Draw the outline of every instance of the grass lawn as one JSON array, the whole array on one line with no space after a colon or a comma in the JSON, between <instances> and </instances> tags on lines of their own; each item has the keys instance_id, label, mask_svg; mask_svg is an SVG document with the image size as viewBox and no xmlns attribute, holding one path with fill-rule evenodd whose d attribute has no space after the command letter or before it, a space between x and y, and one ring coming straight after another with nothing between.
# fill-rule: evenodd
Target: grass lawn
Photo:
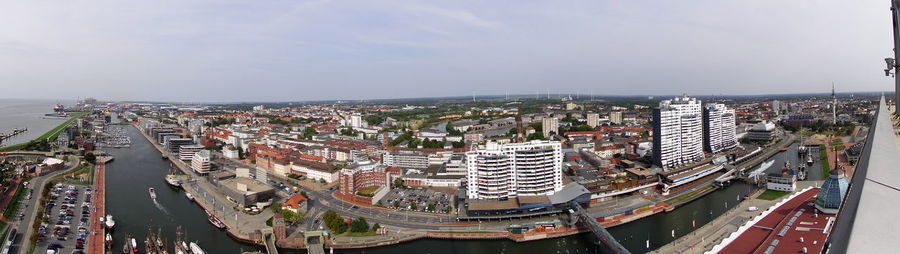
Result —
<instances>
[{"instance_id":1,"label":"grass lawn","mask_svg":"<svg viewBox=\"0 0 900 254\"><path fill-rule=\"evenodd\" d=\"M828 162L827 150L826 150L824 145L820 145L820 164L821 166L823 179L827 178L829 174L830 170L830 166Z\"/></svg>"},{"instance_id":2,"label":"grass lawn","mask_svg":"<svg viewBox=\"0 0 900 254\"><path fill-rule=\"evenodd\" d=\"M775 200L787 195L791 193L792 192L786 192L770 190L766 190L756 198L766 200Z\"/></svg>"},{"instance_id":3,"label":"grass lawn","mask_svg":"<svg viewBox=\"0 0 900 254\"><path fill-rule=\"evenodd\" d=\"M831 139L830 145L833 146L841 145L844 143L840 140L842 139L833 139L832 141Z\"/></svg>"},{"instance_id":4,"label":"grass lawn","mask_svg":"<svg viewBox=\"0 0 900 254\"><path fill-rule=\"evenodd\" d=\"M77 112L72 114L68 120L64 122L40 136L32 140L36 142L43 140L55 140L59 135L65 128L67 126L79 118L86 114L85 112ZM0 148L0 152L7 152L19 150L26 146L28 142L24 142L19 144L7 146Z\"/></svg>"},{"instance_id":5,"label":"grass lawn","mask_svg":"<svg viewBox=\"0 0 900 254\"><path fill-rule=\"evenodd\" d=\"M360 189L356 194L362 196L372 197L375 193L381 186L370 186L372 187L368 187Z\"/></svg>"},{"instance_id":6,"label":"grass lawn","mask_svg":"<svg viewBox=\"0 0 900 254\"><path fill-rule=\"evenodd\" d=\"M14 195L12 199L4 211L3 215L7 220L11 220L16 214L15 214L19 208L21 199L22 199L25 193L25 188L22 186L18 186ZM29 180L31 179L24 179L23 182Z\"/></svg>"}]
</instances>

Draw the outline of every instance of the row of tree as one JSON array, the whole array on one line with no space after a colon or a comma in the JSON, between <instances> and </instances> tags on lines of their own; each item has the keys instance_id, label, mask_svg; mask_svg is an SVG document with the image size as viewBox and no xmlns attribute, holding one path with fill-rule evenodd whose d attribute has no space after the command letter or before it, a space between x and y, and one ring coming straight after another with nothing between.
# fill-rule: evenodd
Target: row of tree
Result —
<instances>
[{"instance_id":1,"label":"row of tree","mask_svg":"<svg viewBox=\"0 0 900 254\"><path fill-rule=\"evenodd\" d=\"M362 233L371 231L375 231L380 228L380 224L376 223L370 227L367 221L363 217L353 220L351 220L349 224L340 216L332 210L327 210L323 216L323 220L325 224L332 233L337 234L341 234L347 232Z\"/></svg>"}]
</instances>

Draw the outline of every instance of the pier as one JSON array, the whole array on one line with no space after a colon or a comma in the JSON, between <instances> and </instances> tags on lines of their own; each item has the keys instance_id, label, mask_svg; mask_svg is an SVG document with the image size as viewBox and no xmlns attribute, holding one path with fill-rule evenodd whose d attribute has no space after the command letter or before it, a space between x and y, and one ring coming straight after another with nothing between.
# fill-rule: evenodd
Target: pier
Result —
<instances>
[{"instance_id":1,"label":"pier","mask_svg":"<svg viewBox=\"0 0 900 254\"><path fill-rule=\"evenodd\" d=\"M0 144L1 144L6 140L23 133L27 131L28 130L26 126L25 128L16 128L10 133L0 133Z\"/></svg>"},{"instance_id":2,"label":"pier","mask_svg":"<svg viewBox=\"0 0 900 254\"><path fill-rule=\"evenodd\" d=\"M597 244L603 244L617 254L630 254L630 252L615 239L600 223L578 204L573 202L571 205L572 209L570 212L572 217L570 224L574 224L579 220L592 232L594 236L600 240Z\"/></svg>"}]
</instances>

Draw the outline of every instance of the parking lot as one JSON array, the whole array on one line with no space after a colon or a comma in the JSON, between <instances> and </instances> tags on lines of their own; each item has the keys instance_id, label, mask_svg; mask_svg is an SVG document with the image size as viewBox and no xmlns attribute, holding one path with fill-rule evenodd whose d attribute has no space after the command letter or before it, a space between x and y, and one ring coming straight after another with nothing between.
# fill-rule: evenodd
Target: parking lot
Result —
<instances>
[{"instance_id":1,"label":"parking lot","mask_svg":"<svg viewBox=\"0 0 900 254\"><path fill-rule=\"evenodd\" d=\"M48 202L45 207L44 212L41 216L45 219L41 225L38 232L41 236L38 240L35 253L47 253L48 249L56 250L56 253L84 253L84 249L89 231L88 233L90 215L93 206L91 205L92 191L90 186L81 186L75 185L57 184L51 190Z\"/></svg>"},{"instance_id":2,"label":"parking lot","mask_svg":"<svg viewBox=\"0 0 900 254\"><path fill-rule=\"evenodd\" d=\"M444 213L448 213L451 208L450 201L451 193L432 190L433 189L415 188L405 188L403 189L393 189L380 201L384 206L398 210L413 210L421 212Z\"/></svg>"}]
</instances>

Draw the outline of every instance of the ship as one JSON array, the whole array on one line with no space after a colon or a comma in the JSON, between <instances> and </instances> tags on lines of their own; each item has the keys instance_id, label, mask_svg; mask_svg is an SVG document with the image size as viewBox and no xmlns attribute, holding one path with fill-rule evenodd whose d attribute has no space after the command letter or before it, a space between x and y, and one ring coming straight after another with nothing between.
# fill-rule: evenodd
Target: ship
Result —
<instances>
[{"instance_id":1,"label":"ship","mask_svg":"<svg viewBox=\"0 0 900 254\"><path fill-rule=\"evenodd\" d=\"M165 181L171 186L175 188L180 188L181 186L181 181L175 177L177 176L173 174L168 174L170 175L166 175Z\"/></svg>"},{"instance_id":2,"label":"ship","mask_svg":"<svg viewBox=\"0 0 900 254\"><path fill-rule=\"evenodd\" d=\"M185 196L186 196L188 200L193 201L195 200L194 196L191 193L185 192Z\"/></svg>"},{"instance_id":3,"label":"ship","mask_svg":"<svg viewBox=\"0 0 900 254\"><path fill-rule=\"evenodd\" d=\"M130 237L131 248L133 253L138 253L139 251L136 239L132 237Z\"/></svg>"},{"instance_id":4,"label":"ship","mask_svg":"<svg viewBox=\"0 0 900 254\"><path fill-rule=\"evenodd\" d=\"M177 254L186 254L190 253L189 248L185 241L184 240L184 233L181 227L182 226L178 226L176 230L176 238L174 244L174 253Z\"/></svg>"},{"instance_id":5,"label":"ship","mask_svg":"<svg viewBox=\"0 0 900 254\"><path fill-rule=\"evenodd\" d=\"M125 243L123 245L123 254L127 254L136 253L137 251L135 247L136 245L136 243L135 242L133 247L132 243L136 240L129 235L127 235L125 241Z\"/></svg>"},{"instance_id":6,"label":"ship","mask_svg":"<svg viewBox=\"0 0 900 254\"><path fill-rule=\"evenodd\" d=\"M155 200L157 196L156 197L156 192L154 188L152 187L151 187L148 189L150 197Z\"/></svg>"},{"instance_id":7,"label":"ship","mask_svg":"<svg viewBox=\"0 0 900 254\"><path fill-rule=\"evenodd\" d=\"M107 228L107 230L112 231L115 225L115 221L113 220L113 216L107 213L105 221L105 225Z\"/></svg>"},{"instance_id":8,"label":"ship","mask_svg":"<svg viewBox=\"0 0 900 254\"><path fill-rule=\"evenodd\" d=\"M152 227L149 227L148 230L147 238L145 242L145 249L146 253L151 254L169 254L165 246L164 241L162 241L160 237L160 233L159 229L157 232L152 231Z\"/></svg>"},{"instance_id":9,"label":"ship","mask_svg":"<svg viewBox=\"0 0 900 254\"><path fill-rule=\"evenodd\" d=\"M215 226L217 228L221 229L225 229L226 227L226 225L214 215L210 213L207 210L208 218L209 222Z\"/></svg>"},{"instance_id":10,"label":"ship","mask_svg":"<svg viewBox=\"0 0 900 254\"><path fill-rule=\"evenodd\" d=\"M191 242L190 245L190 250L192 254L205 254L205 253L195 242Z\"/></svg>"}]
</instances>

